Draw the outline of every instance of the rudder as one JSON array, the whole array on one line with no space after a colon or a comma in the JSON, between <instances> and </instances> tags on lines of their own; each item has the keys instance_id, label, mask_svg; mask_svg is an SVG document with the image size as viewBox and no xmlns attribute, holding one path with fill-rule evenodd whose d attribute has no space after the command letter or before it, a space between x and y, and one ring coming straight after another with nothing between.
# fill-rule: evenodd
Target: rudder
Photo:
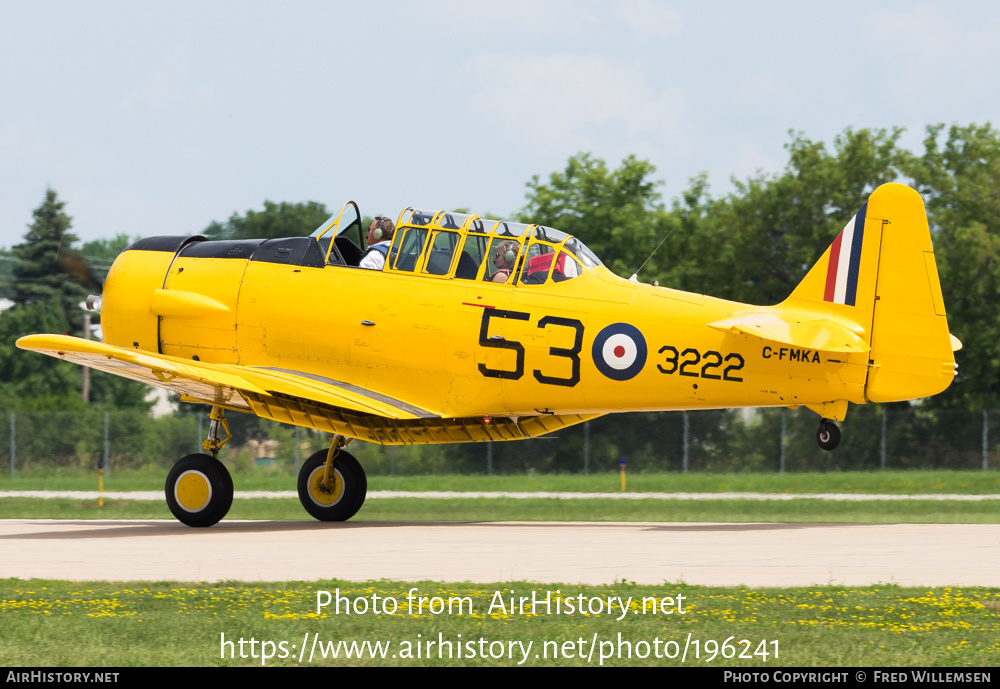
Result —
<instances>
[{"instance_id":1,"label":"rudder","mask_svg":"<svg viewBox=\"0 0 1000 689\"><path fill-rule=\"evenodd\" d=\"M870 402L891 402L927 397L944 391L955 377L955 363L941 288L923 200L915 190L900 184L885 184L874 191L867 204L868 227L876 218L881 226L881 246L871 332L870 365L865 394Z\"/></svg>"}]
</instances>

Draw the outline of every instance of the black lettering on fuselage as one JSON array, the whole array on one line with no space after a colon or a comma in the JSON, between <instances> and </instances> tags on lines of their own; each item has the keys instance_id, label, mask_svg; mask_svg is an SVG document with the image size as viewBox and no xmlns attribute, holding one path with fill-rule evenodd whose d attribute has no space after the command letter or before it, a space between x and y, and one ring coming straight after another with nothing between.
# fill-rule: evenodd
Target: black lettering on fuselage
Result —
<instances>
[{"instance_id":1,"label":"black lettering on fuselage","mask_svg":"<svg viewBox=\"0 0 1000 689\"><path fill-rule=\"evenodd\" d=\"M763 346L761 354L763 359L777 358L780 360L796 361L804 363L822 363L818 352L805 349L787 348L776 349L769 346Z\"/></svg>"}]
</instances>

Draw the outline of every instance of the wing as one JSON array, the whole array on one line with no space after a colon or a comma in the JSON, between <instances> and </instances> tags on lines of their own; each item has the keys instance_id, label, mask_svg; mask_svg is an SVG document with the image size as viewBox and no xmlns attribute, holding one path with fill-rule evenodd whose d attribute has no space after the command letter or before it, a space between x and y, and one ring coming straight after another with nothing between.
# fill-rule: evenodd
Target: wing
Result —
<instances>
[{"instance_id":1,"label":"wing","mask_svg":"<svg viewBox=\"0 0 1000 689\"><path fill-rule=\"evenodd\" d=\"M432 418L439 415L361 388L322 377L280 369L253 368L234 365L206 363L130 349L63 335L34 335L18 339L17 347L38 352L177 392L197 401L250 411L252 406L247 404L240 393L259 395L275 394L302 398L341 408L399 419Z\"/></svg>"},{"instance_id":2,"label":"wing","mask_svg":"<svg viewBox=\"0 0 1000 689\"><path fill-rule=\"evenodd\" d=\"M18 347L142 382L179 393L183 401L203 403L255 414L262 417L383 444L415 444L517 439L537 436L592 418L597 415L540 416L519 419L497 418L484 424L480 418L446 418L436 411L424 409L381 393L316 374L280 368L207 363L125 348L64 335L30 335L17 340Z\"/></svg>"}]
</instances>

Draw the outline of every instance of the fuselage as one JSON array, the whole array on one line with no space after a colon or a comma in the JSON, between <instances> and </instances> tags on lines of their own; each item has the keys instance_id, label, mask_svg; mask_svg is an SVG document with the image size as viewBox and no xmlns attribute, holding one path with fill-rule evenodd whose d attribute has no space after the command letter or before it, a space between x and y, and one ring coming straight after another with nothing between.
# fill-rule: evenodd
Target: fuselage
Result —
<instances>
[{"instance_id":1,"label":"fuselage","mask_svg":"<svg viewBox=\"0 0 1000 689\"><path fill-rule=\"evenodd\" d=\"M755 337L711 328L707 324L764 308L624 280L598 265L569 280L534 284L456 278L456 265L441 275L388 269L379 272L309 259L302 239L233 242L192 241L177 237L143 239L118 257L107 279L102 308L103 335L109 344L205 362L280 369L340 381L401 400L448 417L601 413L628 410L656 410L818 404L839 400L863 402L868 359L864 353L835 353L765 341Z\"/></svg>"}]
</instances>

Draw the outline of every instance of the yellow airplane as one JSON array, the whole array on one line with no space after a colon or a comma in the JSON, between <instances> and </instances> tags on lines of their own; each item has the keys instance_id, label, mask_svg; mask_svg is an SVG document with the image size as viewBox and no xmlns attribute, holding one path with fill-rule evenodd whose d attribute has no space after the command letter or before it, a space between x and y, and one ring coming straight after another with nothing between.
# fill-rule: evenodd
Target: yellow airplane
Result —
<instances>
[{"instance_id":1,"label":"yellow airplane","mask_svg":"<svg viewBox=\"0 0 1000 689\"><path fill-rule=\"evenodd\" d=\"M958 340L950 336L924 206L919 194L904 185L888 184L876 189L790 296L777 306L753 306L617 278L579 240L549 227L490 220L474 215L408 208L399 215L381 272L359 268L368 241L357 205L351 202L309 237L264 240L208 241L203 237L150 237L135 242L114 261L102 296L87 301L100 311L105 343L61 335L31 335L17 341L18 346L178 392L184 401L211 405L211 428L202 453L183 457L169 473L164 493L172 513L184 524L209 527L224 517L232 503L233 481L216 455L230 437L224 411L237 411L332 433L331 445L303 463L297 489L305 510L318 520L347 520L363 506L368 483L359 462L342 448L353 438L386 445L512 440L539 436L610 412L752 407L807 407L821 416L817 442L827 450L837 446L848 405L924 398L947 389L955 374Z\"/></svg>"}]
</instances>

